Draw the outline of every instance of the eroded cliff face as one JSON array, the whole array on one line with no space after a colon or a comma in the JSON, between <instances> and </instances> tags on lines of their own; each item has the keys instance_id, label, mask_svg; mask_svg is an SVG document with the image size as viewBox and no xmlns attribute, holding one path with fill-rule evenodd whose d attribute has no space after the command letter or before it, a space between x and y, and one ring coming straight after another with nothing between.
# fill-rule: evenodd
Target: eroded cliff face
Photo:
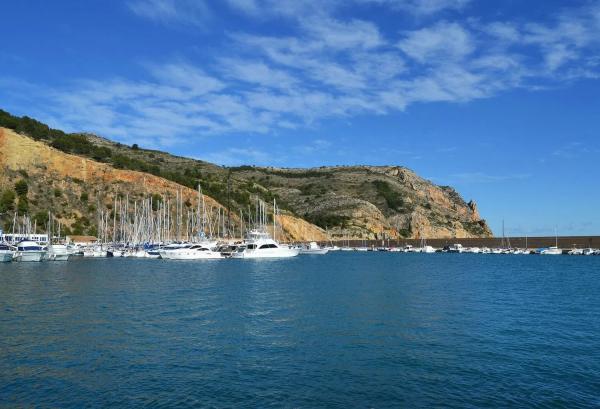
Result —
<instances>
[{"instance_id":1,"label":"eroded cliff face","mask_svg":"<svg viewBox=\"0 0 600 409\"><path fill-rule=\"evenodd\" d=\"M116 169L109 165L78 156L64 153L45 144L16 133L8 129L0 128L0 191L9 188L13 188L16 181L25 179L29 186L28 198L30 214L52 211L67 228L83 218L94 224L98 206L103 206L109 210L116 196L134 201L140 200L153 194L174 198L179 194L190 208L195 207L198 199L197 191L187 188L176 183L150 174L134 171ZM299 218L289 215L281 215L280 239L298 241L323 240L325 235L323 230ZM205 205L215 213L224 209L222 204L204 194ZM239 222L239 216L232 213L231 218L235 223ZM88 195L85 201L81 199L84 192Z\"/></svg>"},{"instance_id":2,"label":"eroded cliff face","mask_svg":"<svg viewBox=\"0 0 600 409\"><path fill-rule=\"evenodd\" d=\"M117 157L125 157L150 169L155 164L162 175L176 174L185 177L189 172L194 183L186 183L189 187L199 182L214 196L205 196L207 205L215 211L222 209L227 184L230 179L235 209L237 199L244 198L246 202L237 203L238 208L245 209L249 198L257 194L268 200L277 197L278 202L285 210L280 222L284 229L282 237L292 240L316 240L353 238L357 239L404 238L455 238L488 237L493 236L473 201L467 203L450 187L438 186L420 177L410 170L399 166L347 166L298 169L265 168L249 166L226 168L157 151L135 150L99 137L86 136L88 141L98 147L111 150L113 156L104 164L81 156L68 154L48 146L48 142L38 142L3 128L0 132L0 164L4 170L0 180L6 186L12 186L25 173L32 187L29 196L33 211L48 210L59 215L66 225L82 218L94 219L93 206L109 206L114 195L123 195L132 200L138 200L151 194L167 195L171 197L181 193L185 202L195 205L198 193L173 181L144 172L117 169L112 165ZM84 191L90 197L85 204L81 202L80 197ZM231 218L238 221L238 212L234 211ZM62 191L58 196L51 193L56 189ZM220 197L220 203L212 197Z\"/></svg>"},{"instance_id":3,"label":"eroded cliff face","mask_svg":"<svg viewBox=\"0 0 600 409\"><path fill-rule=\"evenodd\" d=\"M467 203L450 187L438 186L420 177L408 169L395 166L349 166L344 167L326 167L307 169L245 168L240 171L242 177L257 181L275 191L297 214L322 226L326 224L330 233L334 238L453 238L490 237L492 234L485 221L481 219L474 201Z\"/></svg>"}]
</instances>

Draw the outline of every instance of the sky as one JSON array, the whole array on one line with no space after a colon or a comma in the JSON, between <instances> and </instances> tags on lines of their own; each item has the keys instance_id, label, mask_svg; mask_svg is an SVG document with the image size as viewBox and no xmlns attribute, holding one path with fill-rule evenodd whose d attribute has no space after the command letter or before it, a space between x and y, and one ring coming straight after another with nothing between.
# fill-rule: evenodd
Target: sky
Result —
<instances>
[{"instance_id":1,"label":"sky","mask_svg":"<svg viewBox=\"0 0 600 409\"><path fill-rule=\"evenodd\" d=\"M281 167L304 167L360 164L405 166L437 184L453 186L467 200L473 199L497 236L504 219L508 235L580 235L600 234L600 23L600 0L319 0L106 0L66 1L26 0L2 4L4 18L0 29L0 108L17 115L28 115L65 131L92 132L113 140L227 165L251 164Z\"/></svg>"}]
</instances>

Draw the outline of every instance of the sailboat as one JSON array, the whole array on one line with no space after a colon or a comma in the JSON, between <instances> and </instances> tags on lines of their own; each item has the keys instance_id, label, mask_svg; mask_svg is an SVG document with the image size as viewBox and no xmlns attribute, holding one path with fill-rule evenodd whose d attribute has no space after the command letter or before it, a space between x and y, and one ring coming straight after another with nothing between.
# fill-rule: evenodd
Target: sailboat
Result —
<instances>
[{"instance_id":1,"label":"sailboat","mask_svg":"<svg viewBox=\"0 0 600 409\"><path fill-rule=\"evenodd\" d=\"M431 246L427 245L427 242L425 238L423 236L421 239L420 245L420 249L419 247L418 252L423 253L434 253L437 251Z\"/></svg>"},{"instance_id":2,"label":"sailboat","mask_svg":"<svg viewBox=\"0 0 600 409\"><path fill-rule=\"evenodd\" d=\"M555 231L555 246L552 246L545 249L542 249L540 252L541 255L562 255L562 251L563 250L558 247L558 238L556 228Z\"/></svg>"}]
</instances>

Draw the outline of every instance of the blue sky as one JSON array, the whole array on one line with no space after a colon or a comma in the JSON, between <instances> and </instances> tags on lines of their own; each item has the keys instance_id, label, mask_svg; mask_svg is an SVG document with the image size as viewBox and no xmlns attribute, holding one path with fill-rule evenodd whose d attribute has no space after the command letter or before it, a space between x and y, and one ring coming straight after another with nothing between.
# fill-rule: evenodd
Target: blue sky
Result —
<instances>
[{"instance_id":1,"label":"blue sky","mask_svg":"<svg viewBox=\"0 0 600 409\"><path fill-rule=\"evenodd\" d=\"M497 235L505 218L508 234L552 235L556 226L561 234L600 234L600 167L596 165L600 157L600 1L440 0L226 0L28 1L4 3L0 53L0 107L13 113L35 117L63 130L95 132L111 139L229 165L251 164L293 167L352 164L404 165L438 184L451 184L468 200L473 198Z\"/></svg>"}]
</instances>

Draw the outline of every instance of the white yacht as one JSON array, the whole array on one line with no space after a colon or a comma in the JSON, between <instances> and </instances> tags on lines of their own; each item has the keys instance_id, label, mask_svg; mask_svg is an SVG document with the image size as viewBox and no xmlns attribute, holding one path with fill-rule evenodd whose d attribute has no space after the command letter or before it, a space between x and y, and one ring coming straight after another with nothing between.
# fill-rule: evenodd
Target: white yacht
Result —
<instances>
[{"instance_id":1,"label":"white yacht","mask_svg":"<svg viewBox=\"0 0 600 409\"><path fill-rule=\"evenodd\" d=\"M172 259L171 254L175 252L184 250L188 249L193 245L190 243L182 243L176 242L178 243L171 243L166 245L159 248L158 251L160 258L165 259Z\"/></svg>"},{"instance_id":2,"label":"white yacht","mask_svg":"<svg viewBox=\"0 0 600 409\"><path fill-rule=\"evenodd\" d=\"M464 247L460 244L453 244L448 248L448 252L451 253L463 253L464 251Z\"/></svg>"},{"instance_id":3,"label":"white yacht","mask_svg":"<svg viewBox=\"0 0 600 409\"><path fill-rule=\"evenodd\" d=\"M83 255L85 257L100 258L107 257L108 254L107 251L102 248L102 246L96 246L92 247L89 247L85 249L84 248Z\"/></svg>"},{"instance_id":4,"label":"white yacht","mask_svg":"<svg viewBox=\"0 0 600 409\"><path fill-rule=\"evenodd\" d=\"M317 243L313 241L314 242L310 242L307 246L300 247L300 254L317 255L323 255L328 253L330 249L326 248L323 248L319 247Z\"/></svg>"},{"instance_id":5,"label":"white yacht","mask_svg":"<svg viewBox=\"0 0 600 409\"><path fill-rule=\"evenodd\" d=\"M563 253L562 248L561 250L558 246L558 236L556 228L555 231L555 246L552 246L541 250L540 253L542 255L562 255Z\"/></svg>"},{"instance_id":6,"label":"white yacht","mask_svg":"<svg viewBox=\"0 0 600 409\"><path fill-rule=\"evenodd\" d=\"M220 259L224 256L218 251L214 251L209 247L203 244L193 244L195 245L188 246L178 249L169 251L168 259L175 260L191 260L214 259Z\"/></svg>"},{"instance_id":7,"label":"white yacht","mask_svg":"<svg viewBox=\"0 0 600 409\"><path fill-rule=\"evenodd\" d=\"M44 258L46 251L38 243L31 241L26 240L18 243L16 247L17 247L17 251L13 254L13 259L17 261L28 262L41 262Z\"/></svg>"},{"instance_id":8,"label":"white yacht","mask_svg":"<svg viewBox=\"0 0 600 409\"><path fill-rule=\"evenodd\" d=\"M67 246L62 244L52 244L48 246L47 259L51 261L68 261L70 254L69 250Z\"/></svg>"},{"instance_id":9,"label":"white yacht","mask_svg":"<svg viewBox=\"0 0 600 409\"><path fill-rule=\"evenodd\" d=\"M258 230L251 230L248 234L243 244L239 246L237 250L232 254L231 258L285 258L297 256L299 253L299 249L282 246L270 237L269 234L264 231Z\"/></svg>"},{"instance_id":10,"label":"white yacht","mask_svg":"<svg viewBox=\"0 0 600 409\"><path fill-rule=\"evenodd\" d=\"M0 262L8 262L12 261L13 257L13 252L12 247L7 244L0 244Z\"/></svg>"},{"instance_id":11,"label":"white yacht","mask_svg":"<svg viewBox=\"0 0 600 409\"><path fill-rule=\"evenodd\" d=\"M562 249L561 249L556 246L552 246L541 250L540 253L542 255L562 255L563 253Z\"/></svg>"}]
</instances>

